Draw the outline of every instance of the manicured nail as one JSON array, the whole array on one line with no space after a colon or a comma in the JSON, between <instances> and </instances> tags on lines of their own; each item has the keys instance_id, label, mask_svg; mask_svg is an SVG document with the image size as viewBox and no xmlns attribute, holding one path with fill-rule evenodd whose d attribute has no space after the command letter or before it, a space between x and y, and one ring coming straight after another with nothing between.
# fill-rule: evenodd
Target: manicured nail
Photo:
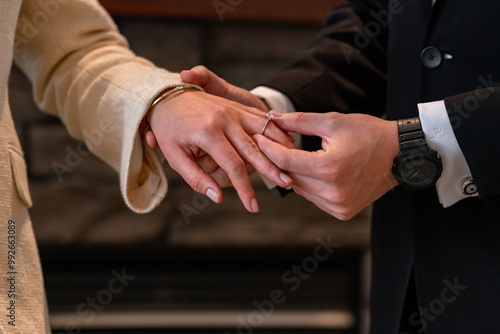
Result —
<instances>
[{"instance_id":1,"label":"manicured nail","mask_svg":"<svg viewBox=\"0 0 500 334\"><path fill-rule=\"evenodd\" d=\"M259 211L259 207L256 199L254 197L251 201L251 208L253 213L257 213Z\"/></svg>"},{"instance_id":2,"label":"manicured nail","mask_svg":"<svg viewBox=\"0 0 500 334\"><path fill-rule=\"evenodd\" d=\"M218 203L219 199L218 195L217 194L214 189L209 188L206 193L206 196L210 198L213 202Z\"/></svg>"},{"instance_id":3,"label":"manicured nail","mask_svg":"<svg viewBox=\"0 0 500 334\"><path fill-rule=\"evenodd\" d=\"M283 173L282 172L279 176L282 181L286 183L292 183L293 181L287 174Z\"/></svg>"},{"instance_id":4,"label":"manicured nail","mask_svg":"<svg viewBox=\"0 0 500 334\"><path fill-rule=\"evenodd\" d=\"M269 113L273 115L276 118L280 118L282 116L282 112L281 112L277 110L271 110Z\"/></svg>"}]
</instances>

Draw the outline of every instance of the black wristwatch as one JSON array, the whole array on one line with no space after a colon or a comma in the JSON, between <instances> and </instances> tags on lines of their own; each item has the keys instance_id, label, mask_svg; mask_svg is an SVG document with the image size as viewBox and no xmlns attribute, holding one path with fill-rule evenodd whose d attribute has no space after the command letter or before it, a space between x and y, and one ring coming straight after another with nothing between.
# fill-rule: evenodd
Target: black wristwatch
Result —
<instances>
[{"instance_id":1,"label":"black wristwatch","mask_svg":"<svg viewBox=\"0 0 500 334\"><path fill-rule=\"evenodd\" d=\"M399 154L394 161L393 170L394 176L401 186L413 190L423 189L435 185L442 172L442 167L441 158L437 152L429 148L426 142L424 133L423 133L419 117L408 119L398 120L399 142L400 150Z\"/></svg>"}]
</instances>

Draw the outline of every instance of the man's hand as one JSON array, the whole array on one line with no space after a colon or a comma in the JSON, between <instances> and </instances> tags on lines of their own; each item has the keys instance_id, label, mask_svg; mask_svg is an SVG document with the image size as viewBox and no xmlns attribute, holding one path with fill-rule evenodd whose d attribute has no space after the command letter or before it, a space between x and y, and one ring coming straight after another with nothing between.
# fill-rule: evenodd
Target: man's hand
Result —
<instances>
[{"instance_id":1,"label":"man's hand","mask_svg":"<svg viewBox=\"0 0 500 334\"><path fill-rule=\"evenodd\" d=\"M272 110L275 124L285 130L315 136L322 137L322 150L310 152L285 147L263 136L256 135L255 139L260 148L273 163L292 177L294 191L315 204L324 211L342 220L348 220L398 184L392 174L393 161L399 152L397 123L362 114L341 114L332 112L326 114L304 113L282 114Z\"/></svg>"},{"instance_id":2,"label":"man's hand","mask_svg":"<svg viewBox=\"0 0 500 334\"><path fill-rule=\"evenodd\" d=\"M252 94L247 90L230 84L203 66L197 66L189 70L182 71L180 74L182 80L187 83L195 84L202 87L207 93L222 97L239 103L266 111L266 112L270 110L269 106L264 101Z\"/></svg>"},{"instance_id":3,"label":"man's hand","mask_svg":"<svg viewBox=\"0 0 500 334\"><path fill-rule=\"evenodd\" d=\"M250 136L261 132L266 119L263 111L199 91L186 89L172 94L160 102L149 112L148 119L153 133L146 133L146 140L151 147L159 145L171 167L178 172L193 189L206 195L217 203L222 202L222 192L218 183L202 169L212 169L214 177L218 174L227 174L231 183L235 188L246 209L251 212L258 212L258 206L248 173L246 162L281 187L289 187L293 181L264 156ZM264 134L289 148L295 147L290 137L273 124L269 124Z\"/></svg>"}]
</instances>

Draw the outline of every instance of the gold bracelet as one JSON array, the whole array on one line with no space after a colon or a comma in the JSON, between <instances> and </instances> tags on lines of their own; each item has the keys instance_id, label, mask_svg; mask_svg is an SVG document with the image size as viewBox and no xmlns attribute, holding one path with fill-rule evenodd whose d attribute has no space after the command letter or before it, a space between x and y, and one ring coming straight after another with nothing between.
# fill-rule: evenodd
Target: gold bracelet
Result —
<instances>
[{"instance_id":1,"label":"gold bracelet","mask_svg":"<svg viewBox=\"0 0 500 334\"><path fill-rule=\"evenodd\" d=\"M149 110L150 110L161 101L170 95L178 91L186 89L194 89L199 91L203 91L202 87L186 85L184 86L178 86L170 87L161 92L153 101L148 109Z\"/></svg>"}]
</instances>

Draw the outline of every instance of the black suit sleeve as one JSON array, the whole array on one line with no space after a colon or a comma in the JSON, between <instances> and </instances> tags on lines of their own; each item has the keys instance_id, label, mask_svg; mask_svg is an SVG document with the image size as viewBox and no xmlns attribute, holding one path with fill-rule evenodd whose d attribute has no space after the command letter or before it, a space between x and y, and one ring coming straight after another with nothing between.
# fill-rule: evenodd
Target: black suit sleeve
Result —
<instances>
[{"instance_id":1,"label":"black suit sleeve","mask_svg":"<svg viewBox=\"0 0 500 334\"><path fill-rule=\"evenodd\" d=\"M444 100L453 130L471 171L473 177L478 187L480 197L493 205L500 203L500 172L498 164L498 160L500 156L500 147L498 126L500 123L500 87L489 87L472 91L462 94L446 98Z\"/></svg>"},{"instance_id":2,"label":"black suit sleeve","mask_svg":"<svg viewBox=\"0 0 500 334\"><path fill-rule=\"evenodd\" d=\"M334 9L328 14L324 26L310 44L297 58L293 63L285 67L277 74L265 81L263 85L279 90L290 98L297 111L330 112L328 111L369 113L375 115L380 115L384 112L386 95L386 67L387 21L383 21L387 18L388 11L382 5L388 1L350 1Z\"/></svg>"}]
</instances>

